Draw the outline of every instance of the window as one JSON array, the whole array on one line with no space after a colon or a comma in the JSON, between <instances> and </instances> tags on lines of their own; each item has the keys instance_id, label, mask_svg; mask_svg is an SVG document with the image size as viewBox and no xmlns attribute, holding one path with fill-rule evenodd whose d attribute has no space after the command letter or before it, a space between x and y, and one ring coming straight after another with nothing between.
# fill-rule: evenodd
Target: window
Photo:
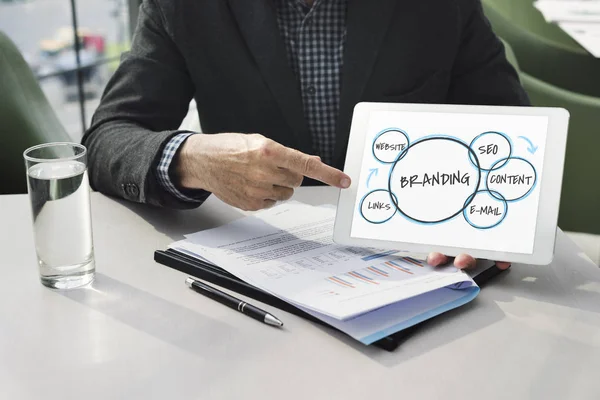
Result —
<instances>
[{"instance_id":1,"label":"window","mask_svg":"<svg viewBox=\"0 0 600 400\"><path fill-rule=\"evenodd\" d=\"M38 79L39 83L62 123L74 141L79 141L88 126L108 80L118 65L121 53L129 48L130 40L130 18L137 14L138 0L0 0L0 28L14 41ZM131 2L133 13L129 12Z\"/></svg>"}]
</instances>

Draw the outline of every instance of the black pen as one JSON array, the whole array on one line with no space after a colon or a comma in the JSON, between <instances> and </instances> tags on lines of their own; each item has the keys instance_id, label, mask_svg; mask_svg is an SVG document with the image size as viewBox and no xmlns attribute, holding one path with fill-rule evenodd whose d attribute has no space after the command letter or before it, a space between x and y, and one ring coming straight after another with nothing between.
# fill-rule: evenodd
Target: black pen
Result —
<instances>
[{"instance_id":1,"label":"black pen","mask_svg":"<svg viewBox=\"0 0 600 400\"><path fill-rule=\"evenodd\" d=\"M238 311L250 317L266 324L282 328L283 324L279 319L263 310L227 294L217 289L203 283L190 277L186 278L186 284L195 291L220 303Z\"/></svg>"}]
</instances>

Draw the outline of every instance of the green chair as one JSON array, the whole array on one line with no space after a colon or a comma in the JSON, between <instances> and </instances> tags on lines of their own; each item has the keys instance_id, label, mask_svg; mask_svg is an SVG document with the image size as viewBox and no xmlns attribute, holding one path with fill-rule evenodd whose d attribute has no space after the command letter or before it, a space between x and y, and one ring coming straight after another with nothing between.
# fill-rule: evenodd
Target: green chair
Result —
<instances>
[{"instance_id":1,"label":"green chair","mask_svg":"<svg viewBox=\"0 0 600 400\"><path fill-rule=\"evenodd\" d=\"M551 85L533 77L519 70L519 65L514 53L509 45L505 43L506 57L519 72L520 79L528 93L533 105L537 106L560 107L567 109L570 113L569 133L568 137L559 216L559 226L564 230L600 234L600 178L598 174L600 170L600 158L596 154L600 144L600 99L571 92Z\"/></svg>"},{"instance_id":2,"label":"green chair","mask_svg":"<svg viewBox=\"0 0 600 400\"><path fill-rule=\"evenodd\" d=\"M565 48L583 54L587 53L585 49L569 35L565 32L555 23L548 23L540 12L535 8L533 4L536 0L482 0L485 9L492 7L495 11L511 21L514 24L522 27L533 34L544 39L553 45Z\"/></svg>"},{"instance_id":3,"label":"green chair","mask_svg":"<svg viewBox=\"0 0 600 400\"><path fill-rule=\"evenodd\" d=\"M26 174L22 153L28 147L47 142L66 141L72 141L55 114L28 65L16 47L6 35L0 32L0 172L0 194L6 194L27 193Z\"/></svg>"},{"instance_id":4,"label":"green chair","mask_svg":"<svg viewBox=\"0 0 600 400\"><path fill-rule=\"evenodd\" d=\"M496 33L511 45L519 61L521 70L527 74L550 84L571 91L596 97L600 97L600 59L595 58L574 42L570 44L567 34L561 31L559 27L545 22L539 13L534 9L529 0L484 0L484 7L485 13ZM525 11L521 12L517 10L529 10L529 13L538 13L537 18L524 19L523 14L528 15ZM541 28L545 24L546 28Z\"/></svg>"},{"instance_id":5,"label":"green chair","mask_svg":"<svg viewBox=\"0 0 600 400\"><path fill-rule=\"evenodd\" d=\"M527 91L533 104L537 106L556 106L566 108L570 113L569 134L568 138L562 189L559 225L563 230L600 234L600 158L597 153L600 146L600 98L583 95L558 88L526 74L522 72L520 76L523 85Z\"/></svg>"}]
</instances>

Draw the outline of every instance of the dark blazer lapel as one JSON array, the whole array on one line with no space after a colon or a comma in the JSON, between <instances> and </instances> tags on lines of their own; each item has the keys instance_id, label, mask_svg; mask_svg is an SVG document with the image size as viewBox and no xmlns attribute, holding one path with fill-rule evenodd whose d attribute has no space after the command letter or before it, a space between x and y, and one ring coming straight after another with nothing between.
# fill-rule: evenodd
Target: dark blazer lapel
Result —
<instances>
[{"instance_id":1,"label":"dark blazer lapel","mask_svg":"<svg viewBox=\"0 0 600 400\"><path fill-rule=\"evenodd\" d=\"M298 147L303 152L312 153L312 142L304 116L302 100L296 79L288 61L284 42L279 31L274 6L269 0L229 0L230 5L244 39L262 75L274 97L280 106L283 114L297 139Z\"/></svg>"},{"instance_id":2,"label":"dark blazer lapel","mask_svg":"<svg viewBox=\"0 0 600 400\"><path fill-rule=\"evenodd\" d=\"M378 55L381 44L389 26L395 5L401 2L397 0L349 0L347 14L347 33L344 54L340 103L336 132L337 132L334 156L335 166L343 167L343 161L348 143L348 138L354 106L359 102ZM408 2L420 0L404 0Z\"/></svg>"}]
</instances>

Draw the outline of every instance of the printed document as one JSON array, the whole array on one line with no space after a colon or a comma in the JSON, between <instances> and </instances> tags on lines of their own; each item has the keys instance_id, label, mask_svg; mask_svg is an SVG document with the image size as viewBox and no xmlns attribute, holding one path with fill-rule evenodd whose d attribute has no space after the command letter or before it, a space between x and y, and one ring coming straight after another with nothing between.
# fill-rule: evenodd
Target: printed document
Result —
<instances>
[{"instance_id":1,"label":"printed document","mask_svg":"<svg viewBox=\"0 0 600 400\"><path fill-rule=\"evenodd\" d=\"M360 316L375 318L370 312L398 314L399 310L405 313L402 318L415 318L425 309L429 312L433 306L445 306L452 301L468 296L462 304L475 296L479 289L468 275L451 266L435 269L424 262L395 251L383 251L371 248L357 248L337 245L332 241L335 212L334 207L316 207L294 202L289 202L217 228L188 235L185 240L174 243L170 247L210 261L250 284L289 302L334 325L355 319ZM387 318L386 325L397 320Z\"/></svg>"}]
</instances>

